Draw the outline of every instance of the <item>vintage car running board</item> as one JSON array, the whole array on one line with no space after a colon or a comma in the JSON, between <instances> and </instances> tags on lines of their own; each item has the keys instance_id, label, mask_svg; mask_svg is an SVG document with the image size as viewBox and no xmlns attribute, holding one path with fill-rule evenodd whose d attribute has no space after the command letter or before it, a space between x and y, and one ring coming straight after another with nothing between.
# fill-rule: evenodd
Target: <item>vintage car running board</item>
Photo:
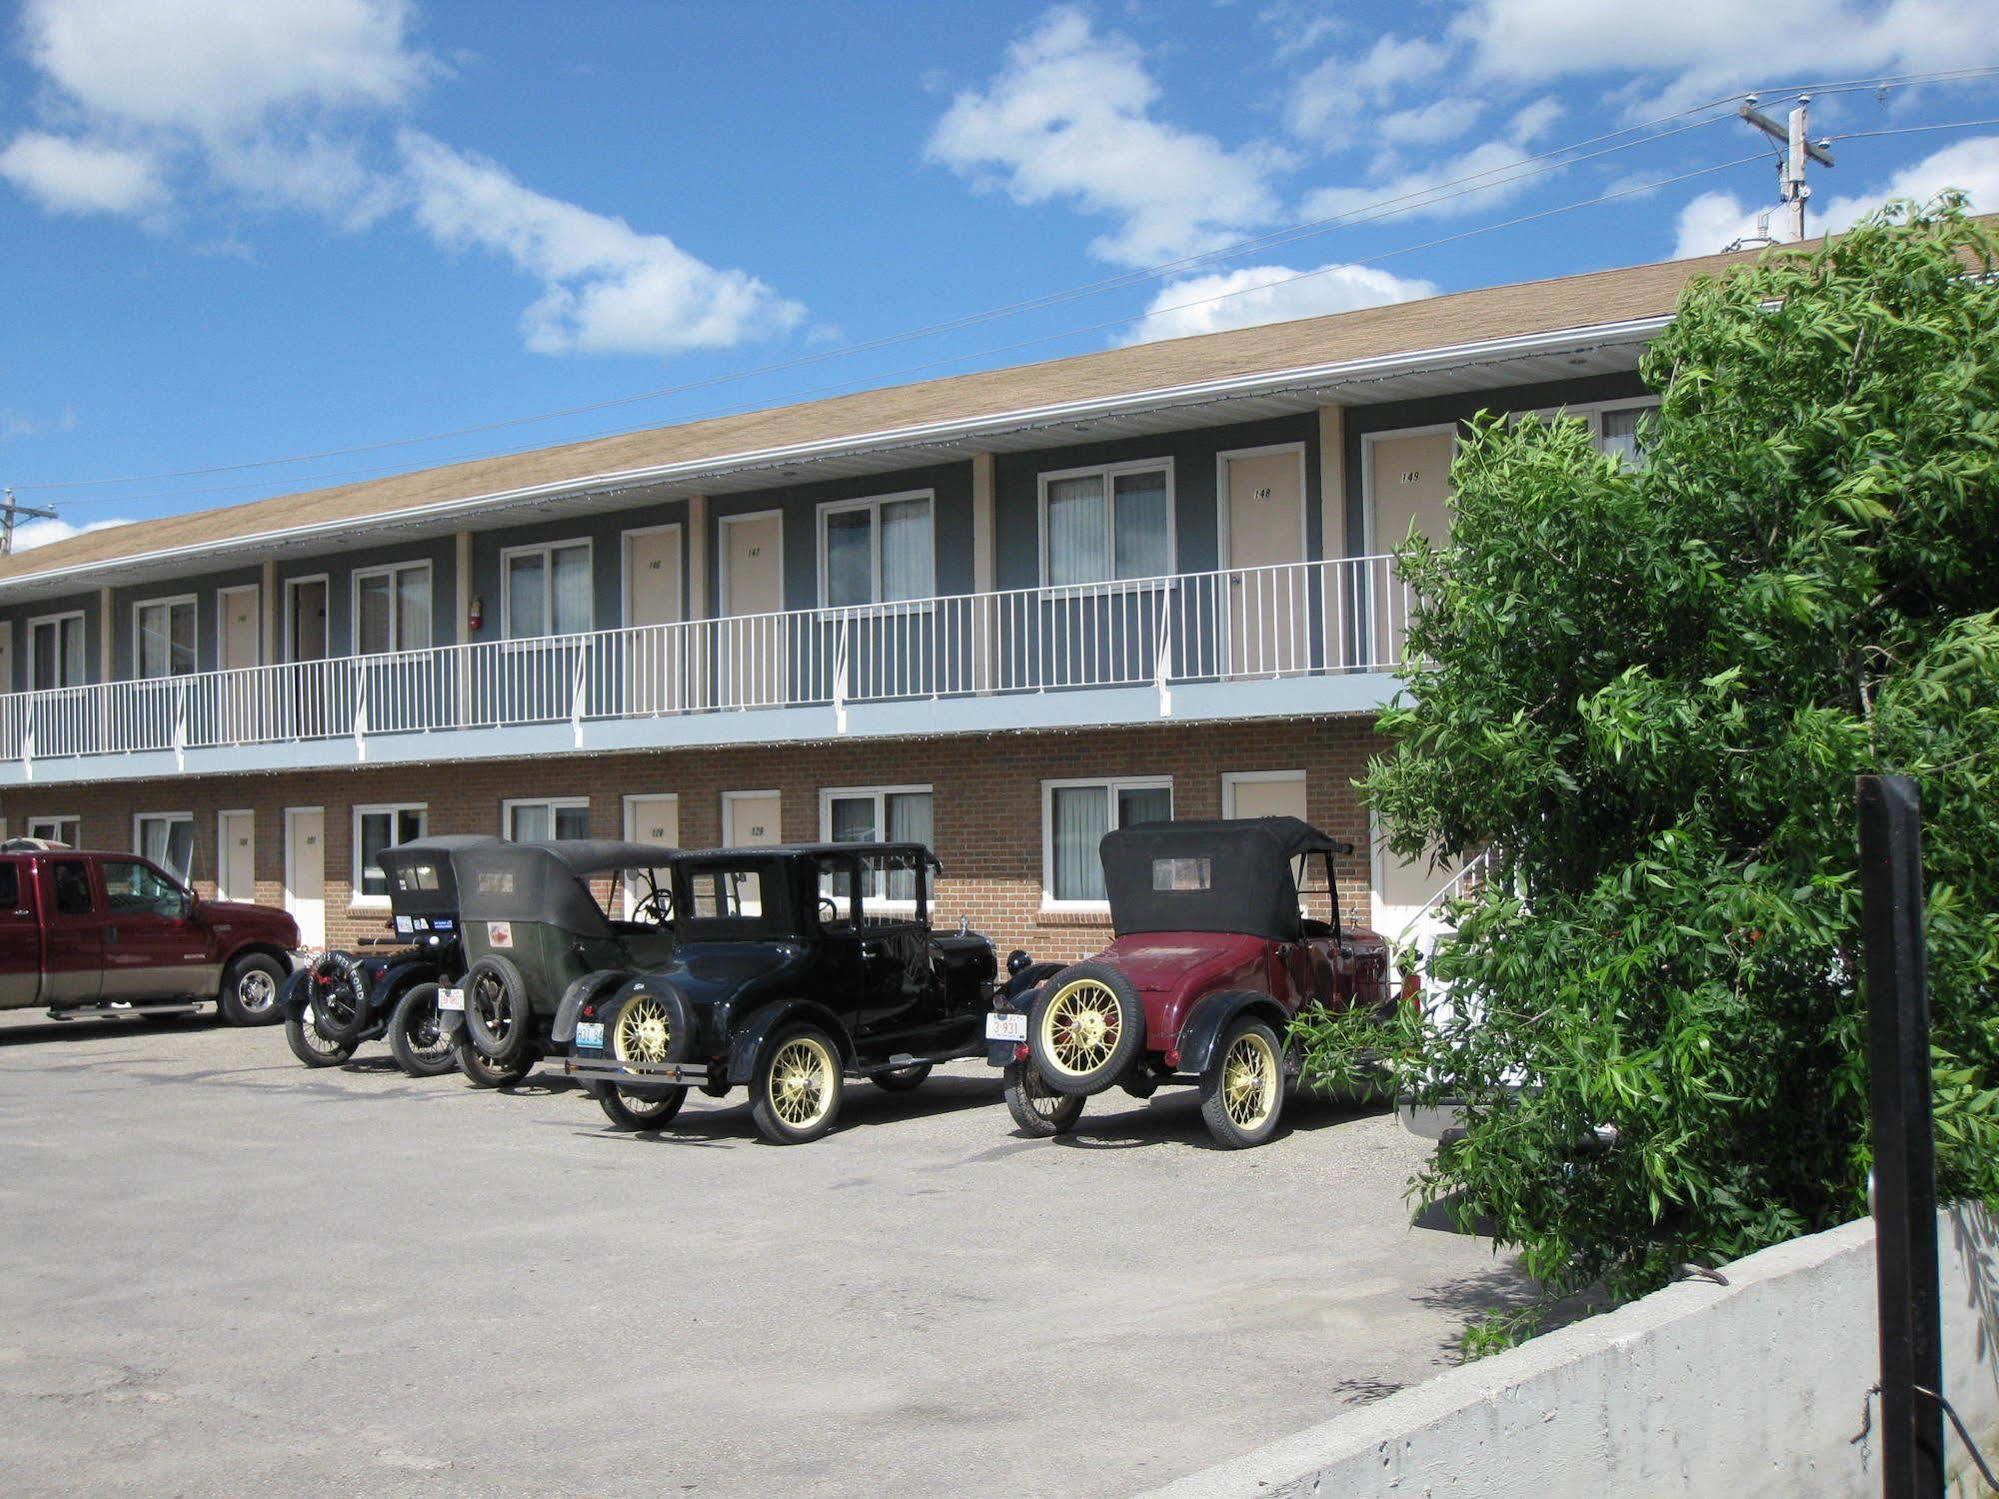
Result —
<instances>
[{"instance_id":1,"label":"vintage car running board","mask_svg":"<svg viewBox=\"0 0 1999 1499\"><path fill-rule=\"evenodd\" d=\"M983 1056L986 1050L986 1043L981 1039L975 1044L938 1053L921 1055L903 1053L894 1055L885 1061L862 1066L849 1066L842 1069L845 1076L853 1078L864 1078L883 1073L898 1071L917 1066L934 1066L954 1061Z\"/></svg>"},{"instance_id":2,"label":"vintage car running board","mask_svg":"<svg viewBox=\"0 0 1999 1499\"><path fill-rule=\"evenodd\" d=\"M48 1019L57 1022L67 1022L81 1019L125 1015L190 1014L196 1013L203 1001L190 1000L132 1004L116 1002L103 1002L60 1009L51 1008L45 1012Z\"/></svg>"}]
</instances>

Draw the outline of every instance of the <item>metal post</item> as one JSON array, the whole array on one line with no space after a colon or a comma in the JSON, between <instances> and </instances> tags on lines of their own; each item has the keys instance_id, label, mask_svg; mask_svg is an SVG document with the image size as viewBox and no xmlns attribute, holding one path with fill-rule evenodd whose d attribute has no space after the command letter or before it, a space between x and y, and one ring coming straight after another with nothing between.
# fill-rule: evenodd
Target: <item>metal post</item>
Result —
<instances>
[{"instance_id":1,"label":"metal post","mask_svg":"<svg viewBox=\"0 0 1999 1499\"><path fill-rule=\"evenodd\" d=\"M1924 939L1919 794L1908 776L1857 777L1866 989L1868 994L1882 1408L1883 1499L1936 1499L1944 1493L1943 1419L1938 1400L1916 1390L1943 1390L1929 1022Z\"/></svg>"}]
</instances>

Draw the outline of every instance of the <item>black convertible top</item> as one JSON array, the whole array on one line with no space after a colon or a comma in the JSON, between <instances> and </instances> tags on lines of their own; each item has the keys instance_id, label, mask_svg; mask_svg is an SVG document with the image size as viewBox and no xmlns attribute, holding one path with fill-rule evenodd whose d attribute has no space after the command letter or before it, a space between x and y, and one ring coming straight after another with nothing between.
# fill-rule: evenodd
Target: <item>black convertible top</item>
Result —
<instances>
[{"instance_id":1,"label":"black convertible top","mask_svg":"<svg viewBox=\"0 0 1999 1499\"><path fill-rule=\"evenodd\" d=\"M586 886L589 876L624 870L665 868L679 856L678 848L595 838L518 844L495 839L475 846L455 849L452 855L460 889L461 914L465 919L540 922L582 935L608 935L611 923Z\"/></svg>"},{"instance_id":2,"label":"black convertible top","mask_svg":"<svg viewBox=\"0 0 1999 1499\"><path fill-rule=\"evenodd\" d=\"M1180 931L1234 933L1295 942L1302 934L1294 860L1310 854L1350 854L1352 847L1293 817L1265 817L1252 819L1142 823L1107 833L1099 846L1114 925L1117 934Z\"/></svg>"},{"instance_id":3,"label":"black convertible top","mask_svg":"<svg viewBox=\"0 0 1999 1499\"><path fill-rule=\"evenodd\" d=\"M377 860L386 875L391 910L398 915L444 915L458 912L458 887L453 856L461 851L501 841L492 835L439 835L409 842L381 851Z\"/></svg>"}]
</instances>

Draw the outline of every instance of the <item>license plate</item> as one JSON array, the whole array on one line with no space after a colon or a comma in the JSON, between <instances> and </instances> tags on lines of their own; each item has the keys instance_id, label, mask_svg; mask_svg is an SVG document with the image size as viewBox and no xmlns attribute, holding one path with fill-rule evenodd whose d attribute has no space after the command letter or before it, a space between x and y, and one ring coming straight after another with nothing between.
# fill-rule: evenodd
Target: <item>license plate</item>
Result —
<instances>
[{"instance_id":1,"label":"license plate","mask_svg":"<svg viewBox=\"0 0 1999 1499\"><path fill-rule=\"evenodd\" d=\"M463 1012L466 1007L463 988L440 987L438 994L438 1008L442 1011L452 1011Z\"/></svg>"},{"instance_id":2,"label":"license plate","mask_svg":"<svg viewBox=\"0 0 1999 1499\"><path fill-rule=\"evenodd\" d=\"M575 1031L575 1045L583 1048L602 1049L604 1042L604 1025L600 1022L578 1022Z\"/></svg>"},{"instance_id":3,"label":"license plate","mask_svg":"<svg viewBox=\"0 0 1999 1499\"><path fill-rule=\"evenodd\" d=\"M1021 1042L1027 1040L1027 1026L1028 1018L1025 1014L1011 1013L990 1013L986 1020L986 1036L989 1041L1004 1041Z\"/></svg>"}]
</instances>

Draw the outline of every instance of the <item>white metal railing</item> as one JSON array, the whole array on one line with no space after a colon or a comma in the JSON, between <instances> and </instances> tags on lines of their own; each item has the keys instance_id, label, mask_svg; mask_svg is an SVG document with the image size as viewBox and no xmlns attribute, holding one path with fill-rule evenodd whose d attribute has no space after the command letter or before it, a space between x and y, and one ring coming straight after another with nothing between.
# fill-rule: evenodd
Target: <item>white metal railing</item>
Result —
<instances>
[{"instance_id":1,"label":"white metal railing","mask_svg":"<svg viewBox=\"0 0 1999 1499\"><path fill-rule=\"evenodd\" d=\"M890 604L805 610L302 662L0 695L0 762L351 738L362 756L371 738L416 732L563 723L607 720L712 712L850 704L1078 689L1263 679L1391 670L1398 667L1412 598L1385 555L1112 582L948 596Z\"/></svg>"}]
</instances>

